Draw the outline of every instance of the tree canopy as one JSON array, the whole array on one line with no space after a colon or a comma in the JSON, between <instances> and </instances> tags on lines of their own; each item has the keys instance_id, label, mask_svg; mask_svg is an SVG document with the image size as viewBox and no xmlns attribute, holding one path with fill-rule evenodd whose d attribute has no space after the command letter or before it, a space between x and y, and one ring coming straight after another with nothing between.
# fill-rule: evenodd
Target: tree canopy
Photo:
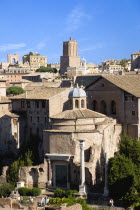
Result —
<instances>
[{"instance_id":1,"label":"tree canopy","mask_svg":"<svg viewBox=\"0 0 140 210\"><path fill-rule=\"evenodd\" d=\"M57 69L55 68L49 67L45 67L41 66L40 68L35 71L38 72L48 72L57 73Z\"/></svg>"},{"instance_id":2,"label":"tree canopy","mask_svg":"<svg viewBox=\"0 0 140 210\"><path fill-rule=\"evenodd\" d=\"M128 61L128 59L124 59L126 58L122 59L120 62L120 65L125 68Z\"/></svg>"},{"instance_id":3,"label":"tree canopy","mask_svg":"<svg viewBox=\"0 0 140 210\"><path fill-rule=\"evenodd\" d=\"M40 54L39 53L30 52L24 56L33 55L40 56Z\"/></svg>"},{"instance_id":4,"label":"tree canopy","mask_svg":"<svg viewBox=\"0 0 140 210\"><path fill-rule=\"evenodd\" d=\"M110 195L118 198L121 200L122 204L130 205L134 204L133 203L136 199L140 206L140 199L138 200L135 198L140 197L136 195L140 194L140 141L128 136L124 133L120 144L119 147L120 150L120 154L112 158L110 158L109 163L109 172L108 170L109 176L109 185ZM135 192L136 196L137 197L132 196L133 192Z\"/></svg>"},{"instance_id":5,"label":"tree canopy","mask_svg":"<svg viewBox=\"0 0 140 210\"><path fill-rule=\"evenodd\" d=\"M8 96L9 95L11 94L16 95L21 94L25 92L22 87L14 86L7 88L6 92Z\"/></svg>"}]
</instances>

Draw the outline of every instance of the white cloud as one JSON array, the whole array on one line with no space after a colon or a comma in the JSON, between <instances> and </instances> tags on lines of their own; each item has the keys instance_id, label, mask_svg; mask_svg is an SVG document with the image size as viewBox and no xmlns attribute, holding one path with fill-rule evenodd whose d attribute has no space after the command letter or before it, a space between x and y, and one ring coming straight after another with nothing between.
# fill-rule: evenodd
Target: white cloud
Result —
<instances>
[{"instance_id":1,"label":"white cloud","mask_svg":"<svg viewBox=\"0 0 140 210\"><path fill-rule=\"evenodd\" d=\"M38 43L37 46L38 51L39 50L45 47L46 47L47 44L46 41L42 41Z\"/></svg>"},{"instance_id":2,"label":"white cloud","mask_svg":"<svg viewBox=\"0 0 140 210\"><path fill-rule=\"evenodd\" d=\"M88 19L88 20L92 17L86 13L82 8L78 7L77 7L73 9L69 14L66 20L66 25L67 25L66 29L69 31L72 31L77 29L81 26L84 21Z\"/></svg>"},{"instance_id":3,"label":"white cloud","mask_svg":"<svg viewBox=\"0 0 140 210\"><path fill-rule=\"evenodd\" d=\"M92 47L87 47L79 50L79 52L85 52L94 50L103 48L104 46L104 45L100 43L101 44L97 44Z\"/></svg>"},{"instance_id":4,"label":"white cloud","mask_svg":"<svg viewBox=\"0 0 140 210\"><path fill-rule=\"evenodd\" d=\"M18 44L6 44L0 45L0 51L2 52L3 51L4 52L10 50L14 50L19 49L26 46L26 44L24 43L20 43Z\"/></svg>"}]
</instances>

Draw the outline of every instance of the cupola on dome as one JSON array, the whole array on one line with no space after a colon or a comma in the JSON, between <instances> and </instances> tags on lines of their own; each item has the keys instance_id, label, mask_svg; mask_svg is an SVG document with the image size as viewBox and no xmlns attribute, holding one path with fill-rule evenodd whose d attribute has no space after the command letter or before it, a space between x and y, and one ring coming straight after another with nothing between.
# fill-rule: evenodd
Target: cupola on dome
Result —
<instances>
[{"instance_id":1,"label":"cupola on dome","mask_svg":"<svg viewBox=\"0 0 140 210\"><path fill-rule=\"evenodd\" d=\"M73 88L69 93L69 98L75 98L86 97L86 93L82 88L76 87L77 88Z\"/></svg>"}]
</instances>

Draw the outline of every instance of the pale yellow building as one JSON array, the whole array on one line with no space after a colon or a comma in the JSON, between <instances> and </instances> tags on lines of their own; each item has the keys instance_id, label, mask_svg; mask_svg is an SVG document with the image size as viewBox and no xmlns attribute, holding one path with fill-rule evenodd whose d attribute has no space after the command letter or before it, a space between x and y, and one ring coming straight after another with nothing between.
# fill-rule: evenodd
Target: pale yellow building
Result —
<instances>
[{"instance_id":1,"label":"pale yellow building","mask_svg":"<svg viewBox=\"0 0 140 210\"><path fill-rule=\"evenodd\" d=\"M30 66L30 70L33 71L34 71L42 66L47 67L47 57L45 56L40 56L40 54L36 53L29 53L28 55L24 55L23 58L23 64L28 62Z\"/></svg>"}]
</instances>

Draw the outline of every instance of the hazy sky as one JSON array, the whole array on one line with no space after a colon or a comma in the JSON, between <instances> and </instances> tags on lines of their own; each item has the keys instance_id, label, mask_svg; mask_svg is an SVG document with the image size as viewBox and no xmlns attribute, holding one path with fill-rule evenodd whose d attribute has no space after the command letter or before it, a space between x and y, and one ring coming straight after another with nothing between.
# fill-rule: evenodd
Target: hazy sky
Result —
<instances>
[{"instance_id":1,"label":"hazy sky","mask_svg":"<svg viewBox=\"0 0 140 210\"><path fill-rule=\"evenodd\" d=\"M140 0L0 0L0 62L7 62L7 53L18 53L22 56L30 51L39 52L41 55L48 56L48 63L53 62L59 62L62 54L62 47L63 41L67 41L70 36L78 41L79 45L79 55L87 59L87 62L92 62L97 64L106 59L113 59L130 58L130 54L140 50Z\"/></svg>"}]
</instances>

